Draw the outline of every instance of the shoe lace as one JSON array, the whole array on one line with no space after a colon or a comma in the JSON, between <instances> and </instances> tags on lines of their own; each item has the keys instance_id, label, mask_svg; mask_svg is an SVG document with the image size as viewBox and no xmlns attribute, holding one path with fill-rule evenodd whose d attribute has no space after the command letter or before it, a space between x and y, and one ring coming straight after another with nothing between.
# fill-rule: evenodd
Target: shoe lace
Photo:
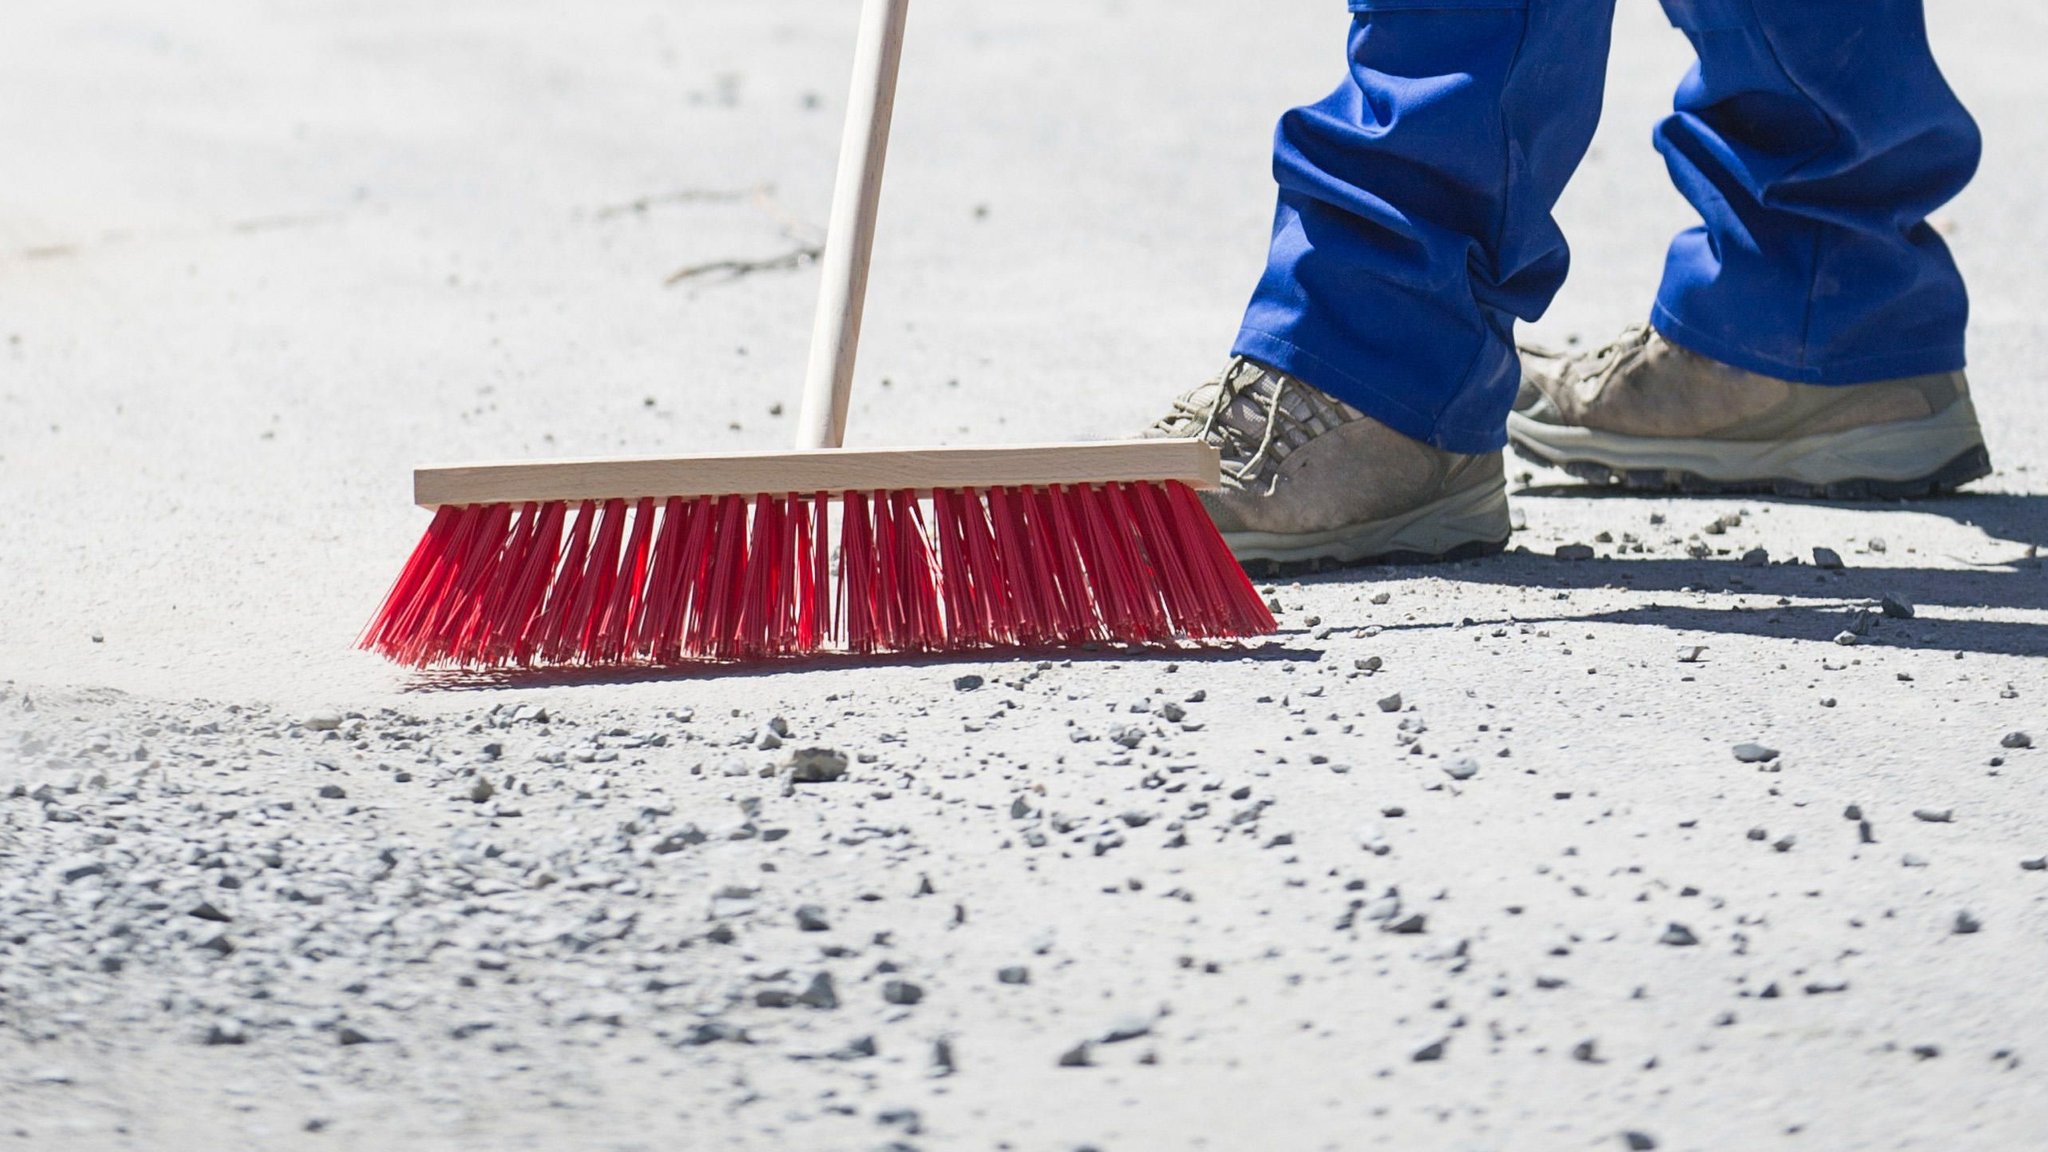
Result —
<instances>
[{"instance_id":1,"label":"shoe lace","mask_svg":"<svg viewBox=\"0 0 2048 1152\"><path fill-rule=\"evenodd\" d=\"M1195 437L1219 446L1223 455L1222 479L1226 487L1250 489L1267 470L1273 451L1281 440L1283 401L1294 380L1282 373L1270 373L1244 357L1234 358L1219 378L1216 394L1199 403L1186 396L1176 400L1174 418L1200 425ZM1241 398L1260 407L1259 418L1242 425L1224 419ZM1247 391L1265 378L1273 380L1273 389L1269 396Z\"/></svg>"},{"instance_id":2,"label":"shoe lace","mask_svg":"<svg viewBox=\"0 0 2048 1152\"><path fill-rule=\"evenodd\" d=\"M1616 338L1593 352L1589 362L1588 378L1604 383L1607 379L1640 356L1647 346L1651 328L1646 323L1637 323L1629 326Z\"/></svg>"}]
</instances>

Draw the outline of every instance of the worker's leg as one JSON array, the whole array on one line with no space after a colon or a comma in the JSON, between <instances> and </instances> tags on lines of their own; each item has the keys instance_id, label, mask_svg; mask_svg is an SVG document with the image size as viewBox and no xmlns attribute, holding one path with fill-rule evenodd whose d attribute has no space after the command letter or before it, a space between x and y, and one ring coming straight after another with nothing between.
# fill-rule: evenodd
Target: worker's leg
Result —
<instances>
[{"instance_id":1,"label":"worker's leg","mask_svg":"<svg viewBox=\"0 0 2048 1152\"><path fill-rule=\"evenodd\" d=\"M1652 323L1672 343L1724 363L1787 381L1839 385L1960 370L1964 365L1965 292L1961 276L1927 216L1968 184L1981 153L1979 132L1938 71L1927 41L1921 0L1662 0L1671 18L1693 41L1701 57L1655 137L1679 189L1701 214L1705 225L1680 235L1671 248Z\"/></svg>"},{"instance_id":2,"label":"worker's leg","mask_svg":"<svg viewBox=\"0 0 2048 1152\"><path fill-rule=\"evenodd\" d=\"M1961 277L1926 216L1967 184L1979 157L1979 134L1937 71L1926 40L1920 0L1663 0L1701 55L1656 137L1678 187L1700 212L1704 223L1674 240L1651 322L1598 351L1571 356L1526 349L1527 384L1508 426L1522 452L1592 479L1648 488L1776 491L1784 494L1896 498L1948 491L1991 472L1979 422L1963 372L1967 304Z\"/></svg>"},{"instance_id":3,"label":"worker's leg","mask_svg":"<svg viewBox=\"0 0 2048 1152\"><path fill-rule=\"evenodd\" d=\"M1269 261L1236 341L1236 352L1331 394L1408 437L1458 453L1489 453L1504 444L1503 424L1520 379L1511 326L1541 315L1565 277L1569 250L1550 212L1590 140L1600 109L1614 0L1354 0L1348 78L1329 98L1285 114L1277 133L1275 171L1281 190Z\"/></svg>"}]
</instances>

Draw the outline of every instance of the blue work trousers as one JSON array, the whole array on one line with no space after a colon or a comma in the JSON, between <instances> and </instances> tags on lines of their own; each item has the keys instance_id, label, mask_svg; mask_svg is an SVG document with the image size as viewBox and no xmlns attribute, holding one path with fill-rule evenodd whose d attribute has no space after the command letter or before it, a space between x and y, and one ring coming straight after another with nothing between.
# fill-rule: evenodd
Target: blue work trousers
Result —
<instances>
[{"instance_id":1,"label":"blue work trousers","mask_svg":"<svg viewBox=\"0 0 2048 1152\"><path fill-rule=\"evenodd\" d=\"M1588 145L1600 112L1615 0L1351 0L1350 77L1325 100L1286 113L1275 136L1279 207L1268 261L1234 351L1294 374L1418 440L1466 453L1499 449L1519 377L1513 324L1541 316L1566 276L1570 253L1551 211ZM1962 368L1967 301L1960 273L1926 217L1968 184L1982 150L1978 130L1937 69L1926 36L1921 0L1661 0L1699 54L1654 138L1676 185L1704 221L1674 240L1650 320L1668 341L1723 362L1784 379L1831 386Z\"/></svg>"}]
</instances>

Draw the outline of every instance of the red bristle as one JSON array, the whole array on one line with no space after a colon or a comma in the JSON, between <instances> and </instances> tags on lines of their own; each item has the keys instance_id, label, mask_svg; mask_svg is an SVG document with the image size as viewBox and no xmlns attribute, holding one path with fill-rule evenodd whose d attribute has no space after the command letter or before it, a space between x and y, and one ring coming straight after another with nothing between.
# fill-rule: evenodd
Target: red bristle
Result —
<instances>
[{"instance_id":1,"label":"red bristle","mask_svg":"<svg viewBox=\"0 0 2048 1152\"><path fill-rule=\"evenodd\" d=\"M1173 629L1192 638L1208 638L1222 633L1220 612L1196 594L1188 572L1186 557L1170 527L1164 491L1155 483L1135 483L1126 486L1130 504L1135 510L1141 541L1160 580L1160 588Z\"/></svg>"},{"instance_id":2,"label":"red bristle","mask_svg":"<svg viewBox=\"0 0 2048 1152\"><path fill-rule=\"evenodd\" d=\"M505 531L505 541L494 560L488 582L477 599L475 612L470 615L454 642L449 658L458 664L473 666L488 664L490 657L490 640L499 619L507 609L528 552L538 531L538 505L529 503L522 506Z\"/></svg>"},{"instance_id":3,"label":"red bristle","mask_svg":"<svg viewBox=\"0 0 2048 1152\"><path fill-rule=\"evenodd\" d=\"M1053 633L1045 590L1039 585L1040 578L1029 559L1038 552L1031 544L1032 537L1024 517L1029 497L1009 489L999 487L987 490L987 503L997 561L1003 572L1005 585L1010 594L1012 641L1026 645L1044 643Z\"/></svg>"},{"instance_id":4,"label":"red bristle","mask_svg":"<svg viewBox=\"0 0 2048 1152\"><path fill-rule=\"evenodd\" d=\"M988 544L987 514L979 491L939 490L933 492L934 523L938 534L938 582L945 599L947 633L953 646L974 647L1003 642L1007 634L1008 599L999 568L994 563L993 549Z\"/></svg>"},{"instance_id":5,"label":"red bristle","mask_svg":"<svg viewBox=\"0 0 2048 1152\"><path fill-rule=\"evenodd\" d=\"M585 572L586 562L595 528L596 503L586 500L578 506L574 518L566 528L566 544L542 609L531 622L530 650L535 660L552 664L565 662L564 649L573 610Z\"/></svg>"},{"instance_id":6,"label":"red bristle","mask_svg":"<svg viewBox=\"0 0 2048 1152\"><path fill-rule=\"evenodd\" d=\"M620 501L618 543L613 553L610 581L604 593L594 601L592 616L587 623L586 661L593 664L619 664L629 655L623 644L644 576L647 542L643 532L644 519L638 502L627 504Z\"/></svg>"},{"instance_id":7,"label":"red bristle","mask_svg":"<svg viewBox=\"0 0 2048 1152\"><path fill-rule=\"evenodd\" d=\"M904 619L906 627L905 649L912 651L931 651L947 646L947 632L943 617L935 563L930 547L929 535L914 491L902 490L891 495L899 530L901 553L899 566L902 582Z\"/></svg>"},{"instance_id":8,"label":"red bristle","mask_svg":"<svg viewBox=\"0 0 2048 1152\"><path fill-rule=\"evenodd\" d=\"M973 587L973 614L981 642L993 644L1014 643L1019 629L1018 612L1014 595L1001 562L997 558L995 541L991 531L988 507L981 492L962 493L961 522L965 565Z\"/></svg>"},{"instance_id":9,"label":"red bristle","mask_svg":"<svg viewBox=\"0 0 2048 1152\"><path fill-rule=\"evenodd\" d=\"M713 566L719 503L715 497L701 497L690 503L687 538L682 548L678 579L680 588L671 638L677 659L703 658L709 647L709 625L705 622L709 611L710 590L708 579Z\"/></svg>"},{"instance_id":10,"label":"red bristle","mask_svg":"<svg viewBox=\"0 0 2048 1152\"><path fill-rule=\"evenodd\" d=\"M1229 636L1267 635L1277 630L1277 623L1241 565L1232 555L1226 542L1192 489L1179 482L1169 482L1165 488L1174 511L1174 528L1183 543L1196 584L1229 622Z\"/></svg>"},{"instance_id":11,"label":"red bristle","mask_svg":"<svg viewBox=\"0 0 2048 1152\"><path fill-rule=\"evenodd\" d=\"M812 572L811 592L807 601L813 621L811 644L822 645L833 636L832 585L830 577L832 517L832 496L824 491L814 494L811 515L811 539L810 543Z\"/></svg>"},{"instance_id":12,"label":"red bristle","mask_svg":"<svg viewBox=\"0 0 2048 1152\"><path fill-rule=\"evenodd\" d=\"M1089 582L1103 619L1104 631L1110 640L1126 640L1142 631L1142 613L1134 593L1135 575L1118 549L1093 486L1065 489L1064 503L1071 520L1078 525Z\"/></svg>"},{"instance_id":13,"label":"red bristle","mask_svg":"<svg viewBox=\"0 0 2048 1152\"><path fill-rule=\"evenodd\" d=\"M416 615L423 591L457 527L460 517L459 510L448 505L436 509L430 525L411 554L377 612L358 640L358 647L396 658L407 619Z\"/></svg>"},{"instance_id":14,"label":"red bristle","mask_svg":"<svg viewBox=\"0 0 2048 1152\"><path fill-rule=\"evenodd\" d=\"M718 659L727 659L736 655L739 644L740 620L744 604L744 580L747 562L746 549L747 508L744 499L736 495L728 495L718 499L711 539L712 563L704 579L709 599L698 619L699 654Z\"/></svg>"},{"instance_id":15,"label":"red bristle","mask_svg":"<svg viewBox=\"0 0 2048 1152\"><path fill-rule=\"evenodd\" d=\"M438 540L436 550L421 578L417 591L394 625L394 657L413 664L429 664L435 657L432 648L432 628L435 621L445 610L445 599L454 583L462 560L471 546L481 509L470 507L454 508L446 532Z\"/></svg>"},{"instance_id":16,"label":"red bristle","mask_svg":"<svg viewBox=\"0 0 2048 1152\"><path fill-rule=\"evenodd\" d=\"M820 645L815 613L816 573L814 558L818 544L814 527L813 506L807 497L794 497L792 501L791 516L794 612L792 622L792 645L799 651L813 651Z\"/></svg>"},{"instance_id":17,"label":"red bristle","mask_svg":"<svg viewBox=\"0 0 2048 1152\"><path fill-rule=\"evenodd\" d=\"M1100 498L1106 506L1108 524L1114 535L1115 543L1133 577L1135 594L1147 634L1145 641L1155 643L1174 639L1175 632L1165 607L1162 585L1164 581L1144 545L1143 527L1124 485L1110 484L1100 488Z\"/></svg>"},{"instance_id":18,"label":"red bristle","mask_svg":"<svg viewBox=\"0 0 2048 1152\"><path fill-rule=\"evenodd\" d=\"M597 528L586 556L584 577L580 583L565 633L565 647L558 662L585 664L593 662L596 656L595 641L601 622L601 610L609 601L617 576L625 514L624 500L612 499L604 502L599 508Z\"/></svg>"},{"instance_id":19,"label":"red bristle","mask_svg":"<svg viewBox=\"0 0 2048 1152\"><path fill-rule=\"evenodd\" d=\"M781 500L759 493L754 500L748 561L741 585L742 592L738 615L737 655L747 659L771 654L775 622L773 618L783 539L780 520Z\"/></svg>"},{"instance_id":20,"label":"red bristle","mask_svg":"<svg viewBox=\"0 0 2048 1152\"><path fill-rule=\"evenodd\" d=\"M1051 555L1059 592L1063 630L1056 638L1063 642L1101 639L1106 637L1099 600L1100 592L1091 588L1087 563L1088 540L1075 520L1063 488L1051 487L1039 493L1036 526L1041 544Z\"/></svg>"},{"instance_id":21,"label":"red bristle","mask_svg":"<svg viewBox=\"0 0 2048 1152\"><path fill-rule=\"evenodd\" d=\"M864 492L847 492L841 500L840 565L840 623L844 631L843 639L849 651L858 654L873 653L878 641L873 594L877 559L869 503Z\"/></svg>"},{"instance_id":22,"label":"red bristle","mask_svg":"<svg viewBox=\"0 0 2048 1152\"><path fill-rule=\"evenodd\" d=\"M503 543L502 521L510 514L506 505L478 505L463 509L463 526L444 572L446 577L436 594L434 610L421 620L412 659L418 663L445 661L453 654L454 642L466 620L473 615L478 586L487 579L491 560Z\"/></svg>"},{"instance_id":23,"label":"red bristle","mask_svg":"<svg viewBox=\"0 0 2048 1152\"><path fill-rule=\"evenodd\" d=\"M487 664L525 666L533 661L534 653L531 645L532 625L544 605L549 586L558 563L568 509L564 502L549 502L540 506L538 527L528 547L504 610L496 616L488 642Z\"/></svg>"},{"instance_id":24,"label":"red bristle","mask_svg":"<svg viewBox=\"0 0 2048 1152\"><path fill-rule=\"evenodd\" d=\"M901 583L898 568L901 554L897 537L895 510L886 493L878 493L871 502L871 511L874 518L873 546L875 555L874 581L871 590L877 647L883 650L899 650L904 642L900 595Z\"/></svg>"},{"instance_id":25,"label":"red bristle","mask_svg":"<svg viewBox=\"0 0 2048 1152\"><path fill-rule=\"evenodd\" d=\"M670 497L663 504L651 551L642 601L634 622L633 648L642 658L659 664L670 658L674 619L684 588L681 571L681 557L686 531L687 504L679 497Z\"/></svg>"}]
</instances>

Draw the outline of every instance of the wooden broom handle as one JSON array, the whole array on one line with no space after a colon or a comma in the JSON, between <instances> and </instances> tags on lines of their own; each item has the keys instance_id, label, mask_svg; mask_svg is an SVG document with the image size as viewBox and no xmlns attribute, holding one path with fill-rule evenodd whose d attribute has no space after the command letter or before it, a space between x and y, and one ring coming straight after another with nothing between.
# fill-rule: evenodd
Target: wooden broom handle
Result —
<instances>
[{"instance_id":1,"label":"wooden broom handle","mask_svg":"<svg viewBox=\"0 0 2048 1152\"><path fill-rule=\"evenodd\" d=\"M864 0L827 240L822 260L822 282L798 427L797 449L840 448L843 441L858 345L909 0Z\"/></svg>"}]
</instances>

